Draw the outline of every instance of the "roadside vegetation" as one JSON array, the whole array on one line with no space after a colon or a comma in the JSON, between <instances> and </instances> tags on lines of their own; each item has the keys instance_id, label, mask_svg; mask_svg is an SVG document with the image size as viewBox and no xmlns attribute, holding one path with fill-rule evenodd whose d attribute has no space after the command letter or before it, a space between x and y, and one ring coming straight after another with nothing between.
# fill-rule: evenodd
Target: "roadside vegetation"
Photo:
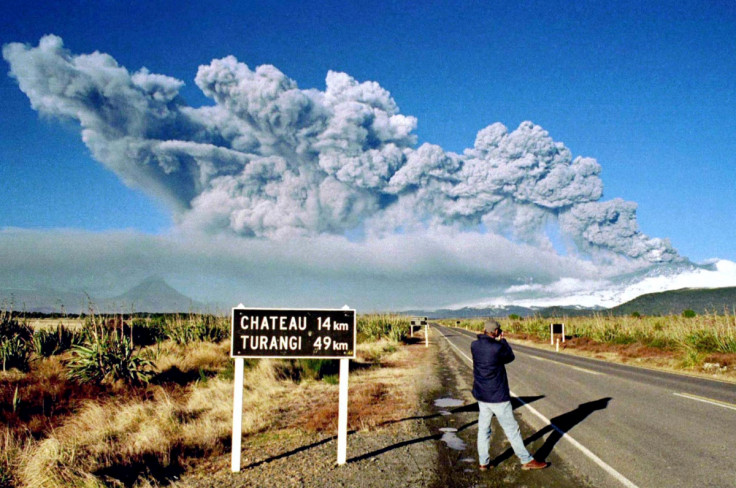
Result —
<instances>
[{"instance_id":1,"label":"roadside vegetation","mask_svg":"<svg viewBox=\"0 0 736 488\"><path fill-rule=\"evenodd\" d=\"M230 318L211 315L103 316L90 314L68 327L63 316L51 327L33 329L26 318L7 312L0 313L0 421L0 487L135 486L160 486L197 461L229 452L232 420L233 362L230 358ZM318 431L336 428L338 360L269 360L246 360L243 429L244 436L257 436L288 421L299 423L300 428ZM394 362L409 331L409 318L390 315L358 316L358 358L351 367L351 375L373 375L381 380L351 383L351 407L350 428L367 429L390 420L394 414L381 400L392 399L388 404L400 407L402 388L382 372L389 359Z\"/></svg>"},{"instance_id":2,"label":"roadside vegetation","mask_svg":"<svg viewBox=\"0 0 736 488\"><path fill-rule=\"evenodd\" d=\"M592 317L577 317L549 318L512 316L499 320L504 330L515 338L550 345L550 323L565 323L566 341L559 345L566 350L587 353L600 358L619 360L625 362L634 361L672 369L719 375L736 379L736 314L697 314L691 310L684 310L680 315L646 317L636 313L624 317L598 314ZM440 320L445 325L457 326L471 330L482 331L484 319L465 320Z\"/></svg>"}]
</instances>

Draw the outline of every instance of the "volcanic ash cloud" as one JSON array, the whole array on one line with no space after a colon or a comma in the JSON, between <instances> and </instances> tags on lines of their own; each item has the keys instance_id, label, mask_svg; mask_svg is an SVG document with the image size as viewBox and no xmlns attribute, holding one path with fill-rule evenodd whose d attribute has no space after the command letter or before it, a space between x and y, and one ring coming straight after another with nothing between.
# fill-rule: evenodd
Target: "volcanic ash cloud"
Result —
<instances>
[{"instance_id":1,"label":"volcanic ash cloud","mask_svg":"<svg viewBox=\"0 0 736 488\"><path fill-rule=\"evenodd\" d=\"M649 238L638 230L635 203L619 200L601 201L603 190L599 165L594 159L574 156L539 126L527 121L511 132L499 122L479 131L474 146L457 155L430 143L416 147L416 118L402 115L390 93L374 82L359 82L344 73L328 72L325 90L305 89L269 64L253 69L231 56L200 66L194 82L215 105L196 108L187 106L179 94L184 82L143 69L132 73L102 52L74 56L57 36L47 35L35 47L14 42L3 47L3 56L11 66L11 74L39 113L79 121L83 139L94 158L115 172L126 184L142 189L167 203L182 231L275 239L298 236L351 235L381 238L398 234L444 232L494 234L544 250L555 249L547 233L553 227L567 247L567 254L591 257L595 262L636 261L643 264L682 260L666 239Z\"/></svg>"}]
</instances>

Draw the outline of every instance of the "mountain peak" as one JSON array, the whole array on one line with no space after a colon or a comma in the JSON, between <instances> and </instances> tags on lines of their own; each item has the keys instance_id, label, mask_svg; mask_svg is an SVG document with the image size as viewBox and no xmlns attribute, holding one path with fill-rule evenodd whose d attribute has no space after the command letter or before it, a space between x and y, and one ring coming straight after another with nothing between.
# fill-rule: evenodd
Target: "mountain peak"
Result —
<instances>
[{"instance_id":1,"label":"mountain peak","mask_svg":"<svg viewBox=\"0 0 736 488\"><path fill-rule=\"evenodd\" d=\"M119 296L106 301L108 306L115 305L125 310L130 307L133 312L184 312L203 309L202 304L184 295L169 285L162 277L152 275Z\"/></svg>"},{"instance_id":2,"label":"mountain peak","mask_svg":"<svg viewBox=\"0 0 736 488\"><path fill-rule=\"evenodd\" d=\"M152 276L147 278L124 293L121 297L132 296L136 296L141 294L154 293L159 293L163 292L170 295L172 293L183 296L166 282L162 277L156 276Z\"/></svg>"}]
</instances>

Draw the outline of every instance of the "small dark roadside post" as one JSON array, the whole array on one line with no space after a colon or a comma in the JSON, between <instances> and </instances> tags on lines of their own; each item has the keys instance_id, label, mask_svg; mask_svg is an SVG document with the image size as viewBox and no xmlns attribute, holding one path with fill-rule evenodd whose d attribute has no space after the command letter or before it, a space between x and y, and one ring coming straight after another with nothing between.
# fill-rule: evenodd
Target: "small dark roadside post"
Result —
<instances>
[{"instance_id":1,"label":"small dark roadside post","mask_svg":"<svg viewBox=\"0 0 736 488\"><path fill-rule=\"evenodd\" d=\"M565 327L564 323L551 323L550 326L550 333L551 345L555 345L555 336L558 336L556 344L556 350L559 351L559 346L560 340L559 335L563 344L565 341Z\"/></svg>"}]
</instances>

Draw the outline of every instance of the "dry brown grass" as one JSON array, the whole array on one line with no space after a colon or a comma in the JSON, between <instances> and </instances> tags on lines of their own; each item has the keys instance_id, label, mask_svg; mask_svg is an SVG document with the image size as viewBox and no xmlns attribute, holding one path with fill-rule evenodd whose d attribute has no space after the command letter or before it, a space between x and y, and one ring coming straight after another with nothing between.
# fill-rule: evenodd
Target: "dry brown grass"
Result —
<instances>
[{"instance_id":1,"label":"dry brown grass","mask_svg":"<svg viewBox=\"0 0 736 488\"><path fill-rule=\"evenodd\" d=\"M179 371L184 373L200 371L215 372L222 370L226 365L229 359L229 344L226 340L218 344L207 342L195 342L185 346L169 341L162 346L152 346L147 349L156 355L155 366L159 372L164 372L175 368Z\"/></svg>"},{"instance_id":2,"label":"dry brown grass","mask_svg":"<svg viewBox=\"0 0 736 488\"><path fill-rule=\"evenodd\" d=\"M62 317L64 318L31 318L27 319L27 323L35 330L44 329L49 329L56 328L58 324L71 329L78 329L82 328L86 319L80 318Z\"/></svg>"},{"instance_id":3,"label":"dry brown grass","mask_svg":"<svg viewBox=\"0 0 736 488\"><path fill-rule=\"evenodd\" d=\"M173 398L162 388L152 389L152 399L131 399L122 403L116 399L87 402L81 410L44 439L25 451L19 458L19 477L21 487L97 486L123 479L131 479L169 470L180 470L189 455L203 456L220 453L227 447L231 433L233 384L231 380L212 378L205 382L189 385L187 394L178 399ZM280 380L274 361L262 361L246 374L244 397L243 434L248 435L265 429L271 422L274 406L279 404L292 383ZM198 347L199 351L209 351L208 347ZM203 363L194 360L193 367ZM198 357L208 358L208 353Z\"/></svg>"},{"instance_id":4,"label":"dry brown grass","mask_svg":"<svg viewBox=\"0 0 736 488\"><path fill-rule=\"evenodd\" d=\"M26 451L21 457L20 479L23 486L32 487L94 486L103 481L94 475L117 465L133 466L154 459L164 467L169 465L176 446L176 407L162 390L153 401L120 403L115 402L101 403L90 401L76 415L33 448Z\"/></svg>"},{"instance_id":5,"label":"dry brown grass","mask_svg":"<svg viewBox=\"0 0 736 488\"><path fill-rule=\"evenodd\" d=\"M356 370L350 374L349 391L348 428L356 430L369 430L390 422L412 415L420 401L417 393L424 388L419 383L426 380L427 364L421 360L427 355L425 346L402 346L385 340L358 347L358 356L364 358L378 358L376 367ZM320 431L335 432L337 428L337 410L338 390L336 385L322 385L319 395L305 400L296 424L309 431ZM414 384L417 388L407 386Z\"/></svg>"},{"instance_id":6,"label":"dry brown grass","mask_svg":"<svg viewBox=\"0 0 736 488\"><path fill-rule=\"evenodd\" d=\"M21 453L23 452L24 440L15 432L8 428L4 428L0 433L0 486L13 486L13 482L14 474L17 469L17 463Z\"/></svg>"},{"instance_id":7,"label":"dry brown grass","mask_svg":"<svg viewBox=\"0 0 736 488\"><path fill-rule=\"evenodd\" d=\"M79 385L70 381L66 375L62 360L58 357L53 357L40 361L35 361L27 374L16 370L0 374L0 420L8 428L38 438L59 424L62 419L76 409L86 400L100 396L107 389L93 384Z\"/></svg>"}]
</instances>

